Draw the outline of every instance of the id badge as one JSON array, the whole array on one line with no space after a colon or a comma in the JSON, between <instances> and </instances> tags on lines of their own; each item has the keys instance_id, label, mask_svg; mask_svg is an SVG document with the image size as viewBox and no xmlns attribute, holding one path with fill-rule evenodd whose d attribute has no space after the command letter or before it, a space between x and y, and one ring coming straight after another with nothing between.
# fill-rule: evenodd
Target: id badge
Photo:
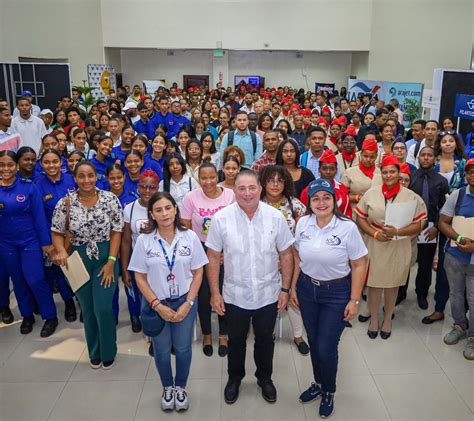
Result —
<instances>
[{"instance_id":1,"label":"id badge","mask_svg":"<svg viewBox=\"0 0 474 421\"><path fill-rule=\"evenodd\" d=\"M175 274L171 274L166 278L168 279L170 295L170 299L178 299L179 297L179 289L178 284L174 275Z\"/></svg>"}]
</instances>

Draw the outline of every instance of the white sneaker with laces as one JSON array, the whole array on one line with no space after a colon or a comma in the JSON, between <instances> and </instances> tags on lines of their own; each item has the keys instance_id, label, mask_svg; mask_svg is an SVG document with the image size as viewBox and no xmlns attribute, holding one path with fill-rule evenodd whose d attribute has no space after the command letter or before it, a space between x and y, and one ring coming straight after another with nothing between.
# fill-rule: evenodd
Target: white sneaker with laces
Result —
<instances>
[{"instance_id":1,"label":"white sneaker with laces","mask_svg":"<svg viewBox=\"0 0 474 421\"><path fill-rule=\"evenodd\" d=\"M162 394L161 406L163 411L170 411L174 409L175 405L175 397L174 388L173 386L169 386L164 388Z\"/></svg>"},{"instance_id":2,"label":"white sneaker with laces","mask_svg":"<svg viewBox=\"0 0 474 421\"><path fill-rule=\"evenodd\" d=\"M186 390L184 388L177 386L175 389L175 407L176 411L185 411L188 409L189 405L187 394Z\"/></svg>"}]
</instances>

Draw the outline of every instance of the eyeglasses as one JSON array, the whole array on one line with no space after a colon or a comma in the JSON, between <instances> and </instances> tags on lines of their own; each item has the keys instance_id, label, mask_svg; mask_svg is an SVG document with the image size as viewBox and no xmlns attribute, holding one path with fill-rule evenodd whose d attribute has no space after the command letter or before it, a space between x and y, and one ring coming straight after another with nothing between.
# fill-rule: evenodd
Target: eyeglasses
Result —
<instances>
[{"instance_id":1,"label":"eyeglasses","mask_svg":"<svg viewBox=\"0 0 474 421\"><path fill-rule=\"evenodd\" d=\"M143 184L139 184L139 188L140 188L146 191L147 190L155 190L159 187L158 186L153 184L149 185Z\"/></svg>"},{"instance_id":2,"label":"eyeglasses","mask_svg":"<svg viewBox=\"0 0 474 421\"><path fill-rule=\"evenodd\" d=\"M268 179L267 182L267 184L274 185L284 185L285 181L282 179Z\"/></svg>"},{"instance_id":3,"label":"eyeglasses","mask_svg":"<svg viewBox=\"0 0 474 421\"><path fill-rule=\"evenodd\" d=\"M188 152L200 152L200 149L198 148L190 148L189 147Z\"/></svg>"},{"instance_id":4,"label":"eyeglasses","mask_svg":"<svg viewBox=\"0 0 474 421\"><path fill-rule=\"evenodd\" d=\"M453 135L457 133L453 130L449 130L447 131L440 131L439 135L442 136L449 135Z\"/></svg>"}]
</instances>

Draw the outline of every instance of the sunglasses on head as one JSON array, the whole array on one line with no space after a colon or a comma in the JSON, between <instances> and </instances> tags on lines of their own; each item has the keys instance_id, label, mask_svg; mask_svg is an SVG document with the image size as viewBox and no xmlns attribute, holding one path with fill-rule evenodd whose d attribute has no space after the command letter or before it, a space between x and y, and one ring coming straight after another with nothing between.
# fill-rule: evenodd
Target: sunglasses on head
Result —
<instances>
[{"instance_id":1,"label":"sunglasses on head","mask_svg":"<svg viewBox=\"0 0 474 421\"><path fill-rule=\"evenodd\" d=\"M439 135L442 136L449 135L453 135L457 133L453 130L448 130L446 131L440 131Z\"/></svg>"}]
</instances>

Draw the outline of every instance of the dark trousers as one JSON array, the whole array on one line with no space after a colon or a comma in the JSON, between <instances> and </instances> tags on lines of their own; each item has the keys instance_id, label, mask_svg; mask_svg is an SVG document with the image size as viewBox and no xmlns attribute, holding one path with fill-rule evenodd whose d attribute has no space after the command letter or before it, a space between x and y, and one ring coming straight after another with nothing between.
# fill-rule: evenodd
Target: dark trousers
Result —
<instances>
[{"instance_id":1,"label":"dark trousers","mask_svg":"<svg viewBox=\"0 0 474 421\"><path fill-rule=\"evenodd\" d=\"M444 268L445 250L445 246L447 239L444 235L440 233L439 242L438 264L437 268L435 288L435 311L440 312L444 312L447 302L449 298L449 285L446 273Z\"/></svg>"},{"instance_id":2,"label":"dark trousers","mask_svg":"<svg viewBox=\"0 0 474 421\"><path fill-rule=\"evenodd\" d=\"M210 303L211 294L208 279L205 271L204 270L203 279L198 294L198 312L202 333L204 335L211 335L212 331L211 326L211 319L212 309ZM227 335L227 327L225 318L222 316L218 316L219 330L219 335L223 336ZM223 280L224 278L224 269L223 265L220 265L219 278L219 290L222 295ZM206 253L207 249L204 243L201 243Z\"/></svg>"},{"instance_id":3,"label":"dark trousers","mask_svg":"<svg viewBox=\"0 0 474 421\"><path fill-rule=\"evenodd\" d=\"M225 315L227 323L229 340L228 343L228 373L230 381L236 381L240 382L245 376L245 363L247 338L251 322L255 336L254 349L254 359L256 367L255 375L259 381L271 380L273 368L273 362L274 344L273 333L277 315L277 303L275 302L259 309L251 310L244 309L234 305L226 303L225 305L226 311Z\"/></svg>"},{"instance_id":4,"label":"dark trousers","mask_svg":"<svg viewBox=\"0 0 474 421\"><path fill-rule=\"evenodd\" d=\"M323 391L331 393L336 392L336 379L338 363L338 345L345 326L344 317L344 310L350 298L351 290L350 275L345 283L325 286L323 281L320 286L314 285L308 277L301 272L299 278L297 286L297 294L303 321L308 337L315 382L321 385Z\"/></svg>"},{"instance_id":5,"label":"dark trousers","mask_svg":"<svg viewBox=\"0 0 474 421\"><path fill-rule=\"evenodd\" d=\"M418 265L418 269L416 279L416 287L415 289L417 296L426 298L432 281L432 266L437 247L436 243L432 244L417 244L418 254L417 259Z\"/></svg>"}]
</instances>

